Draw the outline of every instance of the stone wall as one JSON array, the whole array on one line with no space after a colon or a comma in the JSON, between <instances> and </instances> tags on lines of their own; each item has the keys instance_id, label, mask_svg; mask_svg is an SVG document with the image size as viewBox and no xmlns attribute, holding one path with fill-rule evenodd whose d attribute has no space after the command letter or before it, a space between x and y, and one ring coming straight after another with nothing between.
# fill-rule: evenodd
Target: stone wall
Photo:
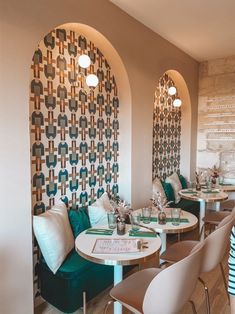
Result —
<instances>
[{"instance_id":1,"label":"stone wall","mask_svg":"<svg viewBox=\"0 0 235 314\"><path fill-rule=\"evenodd\" d=\"M198 125L197 161L197 168L207 168L215 165L221 167L223 172L224 177L228 180L235 179L235 56L232 57L203 62L200 64L199 85Z\"/></svg>"}]
</instances>

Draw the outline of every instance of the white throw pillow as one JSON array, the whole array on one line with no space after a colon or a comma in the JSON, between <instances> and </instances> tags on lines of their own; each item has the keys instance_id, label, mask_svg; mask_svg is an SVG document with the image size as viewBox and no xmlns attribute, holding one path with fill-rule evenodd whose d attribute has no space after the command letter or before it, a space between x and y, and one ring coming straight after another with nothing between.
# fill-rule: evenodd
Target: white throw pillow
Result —
<instances>
[{"instance_id":1,"label":"white throw pillow","mask_svg":"<svg viewBox=\"0 0 235 314\"><path fill-rule=\"evenodd\" d=\"M104 225L108 224L107 216L107 212L112 211L114 210L109 200L109 198L107 192L104 192L101 197L97 200L92 205L88 206L88 212L90 220L91 226L100 225Z\"/></svg>"},{"instance_id":2,"label":"white throw pillow","mask_svg":"<svg viewBox=\"0 0 235 314\"><path fill-rule=\"evenodd\" d=\"M153 182L152 188L153 198L156 197L157 193L160 193L162 197L162 199L167 199L166 196L165 192L161 183L160 179L159 179L156 177Z\"/></svg>"},{"instance_id":3,"label":"white throw pillow","mask_svg":"<svg viewBox=\"0 0 235 314\"><path fill-rule=\"evenodd\" d=\"M165 182L170 183L172 186L174 193L175 199L175 203L178 203L180 200L179 192L182 188L182 186L178 176L177 173L173 173L172 175L166 178Z\"/></svg>"},{"instance_id":4,"label":"white throw pillow","mask_svg":"<svg viewBox=\"0 0 235 314\"><path fill-rule=\"evenodd\" d=\"M56 205L41 215L33 216L33 227L34 233L43 256L48 266L54 274L58 270L68 254L74 247L74 239L68 217L68 214L66 206L62 201L60 204Z\"/></svg>"}]
</instances>

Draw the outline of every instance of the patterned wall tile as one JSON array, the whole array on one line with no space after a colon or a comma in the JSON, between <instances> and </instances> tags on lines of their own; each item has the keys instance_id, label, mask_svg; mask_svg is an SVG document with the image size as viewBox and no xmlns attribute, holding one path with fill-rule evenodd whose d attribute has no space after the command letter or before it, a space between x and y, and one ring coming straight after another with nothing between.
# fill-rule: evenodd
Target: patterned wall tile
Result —
<instances>
[{"instance_id":1,"label":"patterned wall tile","mask_svg":"<svg viewBox=\"0 0 235 314\"><path fill-rule=\"evenodd\" d=\"M99 197L105 191L115 194L118 194L118 186L119 168L118 164L119 154L119 103L117 86L111 67L98 47L82 35L74 32L62 29L55 29L44 37L34 54L31 67L30 100L31 144L32 194L33 214L37 215L51 208L61 197L68 200L69 206L74 208L90 204ZM99 77L99 85L93 90L89 90L85 82L85 77L93 72ZM78 57L82 54L90 55L91 63L89 69L83 69L77 65ZM35 248L36 261L39 255Z\"/></svg>"},{"instance_id":2,"label":"patterned wall tile","mask_svg":"<svg viewBox=\"0 0 235 314\"><path fill-rule=\"evenodd\" d=\"M153 179L156 177L160 178L164 180L168 176L174 172L180 172L180 159L181 137L181 107L177 108L173 106L173 101L175 96L170 96L168 93L168 88L175 85L172 79L165 73L164 76L160 78L155 94L154 104L153 127L153 156L152 163L153 161L152 169Z\"/></svg>"}]
</instances>

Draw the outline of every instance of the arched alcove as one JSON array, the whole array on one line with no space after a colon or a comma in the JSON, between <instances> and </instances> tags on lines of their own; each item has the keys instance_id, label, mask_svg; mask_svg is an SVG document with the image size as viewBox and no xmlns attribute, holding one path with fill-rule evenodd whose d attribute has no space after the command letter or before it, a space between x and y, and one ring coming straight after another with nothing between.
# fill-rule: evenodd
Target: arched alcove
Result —
<instances>
[{"instance_id":1,"label":"arched alcove","mask_svg":"<svg viewBox=\"0 0 235 314\"><path fill-rule=\"evenodd\" d=\"M129 82L125 68L118 53L107 39L94 29L86 25L75 23L61 25L50 32L42 39L34 53L31 68L30 91L30 120L32 191L32 208L33 214L39 214L50 208L62 197L74 208L89 204L99 197L105 191L115 194L117 193L126 200L131 202L131 98ZM88 54L93 62L88 70L80 69L77 65L77 59L80 54ZM99 85L93 90L85 87L85 77L90 73L95 73L99 78ZM35 250L35 263L37 260L37 250Z\"/></svg>"},{"instance_id":2,"label":"arched alcove","mask_svg":"<svg viewBox=\"0 0 235 314\"><path fill-rule=\"evenodd\" d=\"M159 80L159 82L155 92L153 136L153 179L157 176L163 179L174 171L179 172L188 178L190 178L190 171L191 133L191 106L189 94L187 86L181 74L174 70L167 70ZM177 96L170 96L167 91L170 86L175 86L177 89ZM182 101L181 107L177 108L173 106L173 101L175 97L179 97Z\"/></svg>"},{"instance_id":3,"label":"arched alcove","mask_svg":"<svg viewBox=\"0 0 235 314\"><path fill-rule=\"evenodd\" d=\"M192 137L191 126L192 117L191 102L189 92L187 85L182 75L178 71L174 70L169 70L165 72L174 80L177 87L180 97L182 101L181 112L181 144L180 167L180 172L189 179L190 179L192 175L191 170L192 169L191 164L191 135Z\"/></svg>"}]
</instances>

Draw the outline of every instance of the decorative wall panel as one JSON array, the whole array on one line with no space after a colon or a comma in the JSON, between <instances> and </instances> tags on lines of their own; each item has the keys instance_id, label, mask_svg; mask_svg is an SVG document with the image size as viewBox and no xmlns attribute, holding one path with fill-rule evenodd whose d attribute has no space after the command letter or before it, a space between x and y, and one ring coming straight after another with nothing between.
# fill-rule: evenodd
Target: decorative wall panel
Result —
<instances>
[{"instance_id":1,"label":"decorative wall panel","mask_svg":"<svg viewBox=\"0 0 235 314\"><path fill-rule=\"evenodd\" d=\"M114 194L118 193L119 166L118 162L119 152L119 122L118 118L119 112L119 104L118 93L114 75L108 62L98 47L83 36L72 31L61 29L55 29L47 35L40 43L33 57L30 88L31 144L32 192L32 198L33 214L37 215L51 208L61 197L73 208L91 203L102 195L104 191ZM85 77L93 72L99 77L99 85L94 89L89 90L85 82ZM88 69L83 69L77 66L77 60L82 53L90 56L91 64Z\"/></svg>"},{"instance_id":2,"label":"decorative wall panel","mask_svg":"<svg viewBox=\"0 0 235 314\"><path fill-rule=\"evenodd\" d=\"M153 179L156 177L160 178L164 180L168 176L174 172L180 172L180 160L181 138L181 108L173 107L173 101L175 97L168 94L168 88L175 85L172 79L166 74L163 74L165 75L159 80L159 83L156 89L154 103L153 126L153 165L152 169Z\"/></svg>"}]
</instances>

